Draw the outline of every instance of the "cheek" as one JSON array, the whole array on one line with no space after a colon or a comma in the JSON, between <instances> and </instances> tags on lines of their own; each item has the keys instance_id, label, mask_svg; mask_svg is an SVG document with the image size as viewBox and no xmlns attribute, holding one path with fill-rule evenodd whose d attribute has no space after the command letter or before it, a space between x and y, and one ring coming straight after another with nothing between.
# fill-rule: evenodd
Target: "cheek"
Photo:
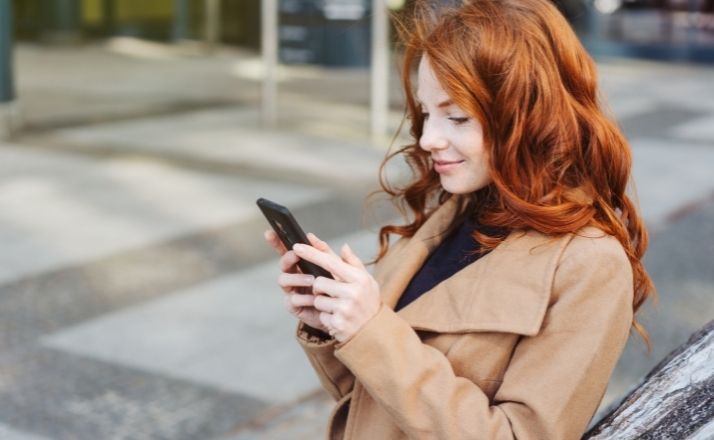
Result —
<instances>
[{"instance_id":1,"label":"cheek","mask_svg":"<svg viewBox=\"0 0 714 440\"><path fill-rule=\"evenodd\" d=\"M467 160L469 166L468 171L471 180L477 181L477 183L482 183L487 180L489 180L489 163L488 154L483 145L482 139L478 139L476 143L472 143L468 149L465 149L462 153Z\"/></svg>"},{"instance_id":2,"label":"cheek","mask_svg":"<svg viewBox=\"0 0 714 440\"><path fill-rule=\"evenodd\" d=\"M467 170L468 180L476 183L480 183L489 178L488 163L484 160L474 161L469 161L469 166Z\"/></svg>"},{"instance_id":3,"label":"cheek","mask_svg":"<svg viewBox=\"0 0 714 440\"><path fill-rule=\"evenodd\" d=\"M468 171L461 176L460 180L461 192L464 193L468 193L476 191L491 183L492 179L488 169L488 165L485 160L480 160L477 162L470 162L469 165Z\"/></svg>"},{"instance_id":4,"label":"cheek","mask_svg":"<svg viewBox=\"0 0 714 440\"><path fill-rule=\"evenodd\" d=\"M485 164L487 161L487 153L483 144L483 138L479 136L470 136L463 139L461 145L463 145L461 152L462 156L474 164Z\"/></svg>"}]
</instances>

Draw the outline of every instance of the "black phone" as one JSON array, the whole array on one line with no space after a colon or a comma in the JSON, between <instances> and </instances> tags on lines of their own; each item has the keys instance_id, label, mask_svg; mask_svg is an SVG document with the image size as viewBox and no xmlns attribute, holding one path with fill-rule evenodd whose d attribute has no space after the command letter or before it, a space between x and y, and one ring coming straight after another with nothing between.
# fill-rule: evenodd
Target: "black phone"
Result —
<instances>
[{"instance_id":1,"label":"black phone","mask_svg":"<svg viewBox=\"0 0 714 440\"><path fill-rule=\"evenodd\" d=\"M259 198L256 203L279 238L287 249L291 249L295 243L311 244L307 238L306 235L290 211L284 206L263 198ZM316 277L320 276L328 278L333 278L330 273L321 267L305 260L299 260L297 264L303 273L312 275Z\"/></svg>"}]
</instances>

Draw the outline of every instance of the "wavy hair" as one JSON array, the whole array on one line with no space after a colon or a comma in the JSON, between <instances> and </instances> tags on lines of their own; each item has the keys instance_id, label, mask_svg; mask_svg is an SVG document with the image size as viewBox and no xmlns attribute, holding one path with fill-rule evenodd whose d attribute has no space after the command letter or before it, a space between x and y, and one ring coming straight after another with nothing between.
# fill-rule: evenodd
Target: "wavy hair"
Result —
<instances>
[{"instance_id":1,"label":"wavy hair","mask_svg":"<svg viewBox=\"0 0 714 440\"><path fill-rule=\"evenodd\" d=\"M495 236L475 231L474 236L485 252L494 248L513 230L533 230L552 236L576 232L586 226L593 226L616 238L622 245L632 266L634 282L633 311L637 311L647 298L655 295L654 286L641 261L648 244L647 231L633 201L626 195L632 160L628 143L615 122L605 114L599 97L595 65L562 15L548 0L464 0L460 5L433 7L423 1L418 1L408 13L392 16L399 36L399 46L404 52L402 75L412 142L387 155L380 168L380 186L405 217L412 217L405 225L388 225L380 228L378 261L388 252L390 234L411 237L428 218L431 203L441 204L452 196L441 187L438 174L431 167L429 153L418 147L424 121L412 89L412 72L422 56L428 56L432 68L441 85L456 104L482 123L492 184L461 199L461 206L479 207L456 217L448 228L454 228L469 212L490 231L505 231ZM411 182L399 187L389 185L385 175L385 164L395 157L404 157L413 174ZM651 351L650 339L644 327L633 318L633 325Z\"/></svg>"}]
</instances>

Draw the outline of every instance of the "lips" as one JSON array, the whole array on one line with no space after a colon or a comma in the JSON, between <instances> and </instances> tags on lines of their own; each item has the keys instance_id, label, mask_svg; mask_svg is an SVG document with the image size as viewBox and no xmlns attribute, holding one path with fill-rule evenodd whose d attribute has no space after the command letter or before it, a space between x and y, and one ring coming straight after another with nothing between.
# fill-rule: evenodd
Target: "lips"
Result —
<instances>
[{"instance_id":1,"label":"lips","mask_svg":"<svg viewBox=\"0 0 714 440\"><path fill-rule=\"evenodd\" d=\"M433 160L434 164L443 165L445 165L459 163L463 162L465 160L453 160L449 161L445 160L437 160L435 159Z\"/></svg>"},{"instance_id":2,"label":"lips","mask_svg":"<svg viewBox=\"0 0 714 440\"><path fill-rule=\"evenodd\" d=\"M452 161L438 160L434 160L434 170L438 173L447 173L459 166L465 160Z\"/></svg>"}]
</instances>

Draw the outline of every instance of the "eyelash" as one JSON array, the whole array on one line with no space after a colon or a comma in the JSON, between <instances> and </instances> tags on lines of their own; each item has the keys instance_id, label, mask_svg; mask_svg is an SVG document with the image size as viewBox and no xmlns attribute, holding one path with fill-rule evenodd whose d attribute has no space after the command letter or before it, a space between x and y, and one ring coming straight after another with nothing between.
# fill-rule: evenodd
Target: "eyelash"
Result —
<instances>
[{"instance_id":1,"label":"eyelash","mask_svg":"<svg viewBox=\"0 0 714 440\"><path fill-rule=\"evenodd\" d=\"M468 121L470 119L465 117L460 118L450 117L449 119L456 123L458 125L462 124ZM421 113L422 118L425 119L427 118L429 114L427 113Z\"/></svg>"}]
</instances>

